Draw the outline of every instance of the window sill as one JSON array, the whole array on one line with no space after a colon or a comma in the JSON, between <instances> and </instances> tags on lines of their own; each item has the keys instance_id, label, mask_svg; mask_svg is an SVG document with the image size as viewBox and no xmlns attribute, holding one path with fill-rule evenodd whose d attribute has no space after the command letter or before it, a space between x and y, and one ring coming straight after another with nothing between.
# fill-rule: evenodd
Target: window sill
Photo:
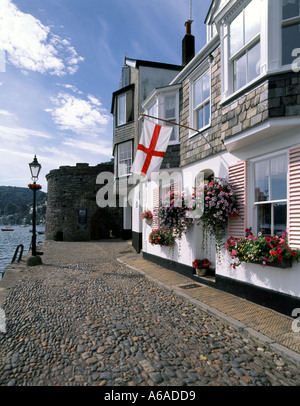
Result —
<instances>
[{"instance_id":1,"label":"window sill","mask_svg":"<svg viewBox=\"0 0 300 406\"><path fill-rule=\"evenodd\" d=\"M134 120L130 121L130 122L118 125L115 126L115 129L118 129L123 127L134 123Z\"/></svg>"},{"instance_id":2,"label":"window sill","mask_svg":"<svg viewBox=\"0 0 300 406\"><path fill-rule=\"evenodd\" d=\"M273 76L274 76L287 73L297 73L292 70L291 65L285 65L275 69L269 70L263 74L260 75L256 78L251 81L241 88L234 92L229 93L229 91L227 95L222 95L221 98L220 105L221 107L235 100L250 91L262 82L267 79Z\"/></svg>"},{"instance_id":3,"label":"window sill","mask_svg":"<svg viewBox=\"0 0 300 406\"><path fill-rule=\"evenodd\" d=\"M211 123L209 123L209 124L204 127L203 127L199 130L197 132L195 131L190 131L189 138L192 138L198 135L203 135L203 131L204 132L211 128Z\"/></svg>"},{"instance_id":4,"label":"window sill","mask_svg":"<svg viewBox=\"0 0 300 406\"><path fill-rule=\"evenodd\" d=\"M222 95L221 99L220 106L222 106L234 100L243 95L247 92L252 88L253 88L258 84L265 78L268 76L265 74L263 74L254 79L250 82L245 85L241 88L233 92L229 93L229 91L227 95Z\"/></svg>"},{"instance_id":5,"label":"window sill","mask_svg":"<svg viewBox=\"0 0 300 406\"><path fill-rule=\"evenodd\" d=\"M176 140L177 141L169 141L168 146L169 148L169 146L180 145L180 141Z\"/></svg>"}]
</instances>

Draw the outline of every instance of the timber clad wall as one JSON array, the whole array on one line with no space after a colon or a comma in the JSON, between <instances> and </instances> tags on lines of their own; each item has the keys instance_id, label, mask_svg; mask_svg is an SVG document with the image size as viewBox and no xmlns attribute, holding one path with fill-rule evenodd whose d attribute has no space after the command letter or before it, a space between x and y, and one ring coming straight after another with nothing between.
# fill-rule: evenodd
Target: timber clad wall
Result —
<instances>
[{"instance_id":1,"label":"timber clad wall","mask_svg":"<svg viewBox=\"0 0 300 406\"><path fill-rule=\"evenodd\" d=\"M300 246L300 208L299 204L300 198L300 147L290 150L289 165L289 173L288 196L289 207L288 214L288 228L289 242L292 247L296 248Z\"/></svg>"},{"instance_id":2,"label":"timber clad wall","mask_svg":"<svg viewBox=\"0 0 300 406\"><path fill-rule=\"evenodd\" d=\"M228 226L228 233L229 237L240 238L245 236L245 232L247 221L247 212L246 208L247 190L246 186L247 178L247 161L241 161L233 165L229 166L228 171L228 181L234 185L236 194L239 202L238 211L238 217L229 217Z\"/></svg>"}]
</instances>

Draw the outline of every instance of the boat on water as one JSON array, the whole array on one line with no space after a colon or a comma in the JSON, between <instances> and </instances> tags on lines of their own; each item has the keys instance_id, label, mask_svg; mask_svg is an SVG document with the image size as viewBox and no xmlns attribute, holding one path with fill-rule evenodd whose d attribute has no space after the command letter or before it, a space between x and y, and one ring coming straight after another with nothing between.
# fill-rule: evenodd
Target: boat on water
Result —
<instances>
[{"instance_id":1,"label":"boat on water","mask_svg":"<svg viewBox=\"0 0 300 406\"><path fill-rule=\"evenodd\" d=\"M14 229L10 228L5 228L0 230L4 231L14 231Z\"/></svg>"}]
</instances>

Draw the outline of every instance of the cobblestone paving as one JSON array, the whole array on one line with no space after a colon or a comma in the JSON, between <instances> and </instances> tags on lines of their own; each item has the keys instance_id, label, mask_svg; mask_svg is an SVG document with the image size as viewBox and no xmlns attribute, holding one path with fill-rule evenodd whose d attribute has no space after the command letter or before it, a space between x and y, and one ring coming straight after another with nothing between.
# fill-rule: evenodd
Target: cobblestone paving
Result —
<instances>
[{"instance_id":1,"label":"cobblestone paving","mask_svg":"<svg viewBox=\"0 0 300 406\"><path fill-rule=\"evenodd\" d=\"M46 250L43 259L43 266L31 268L30 276L14 286L2 307L6 313L7 333L0 333L0 386L98 386L300 386L300 379L297 366L270 350L267 344L263 344L223 323L213 316L207 314L188 301L175 295L147 279L136 271L129 269L117 262L116 258L132 249L127 243L114 241L98 243L45 243Z\"/></svg>"}]
</instances>

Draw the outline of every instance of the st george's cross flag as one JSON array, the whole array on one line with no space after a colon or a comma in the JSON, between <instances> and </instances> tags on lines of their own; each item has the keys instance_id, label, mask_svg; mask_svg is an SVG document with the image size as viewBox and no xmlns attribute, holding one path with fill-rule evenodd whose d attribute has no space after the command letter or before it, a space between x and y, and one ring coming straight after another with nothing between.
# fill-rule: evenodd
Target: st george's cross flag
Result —
<instances>
[{"instance_id":1,"label":"st george's cross flag","mask_svg":"<svg viewBox=\"0 0 300 406\"><path fill-rule=\"evenodd\" d=\"M149 120L144 119L143 127L140 142L138 146L137 151L131 170L131 172L143 176L149 176L153 172L158 172L160 168L167 149L173 128L172 126L160 126Z\"/></svg>"}]
</instances>

